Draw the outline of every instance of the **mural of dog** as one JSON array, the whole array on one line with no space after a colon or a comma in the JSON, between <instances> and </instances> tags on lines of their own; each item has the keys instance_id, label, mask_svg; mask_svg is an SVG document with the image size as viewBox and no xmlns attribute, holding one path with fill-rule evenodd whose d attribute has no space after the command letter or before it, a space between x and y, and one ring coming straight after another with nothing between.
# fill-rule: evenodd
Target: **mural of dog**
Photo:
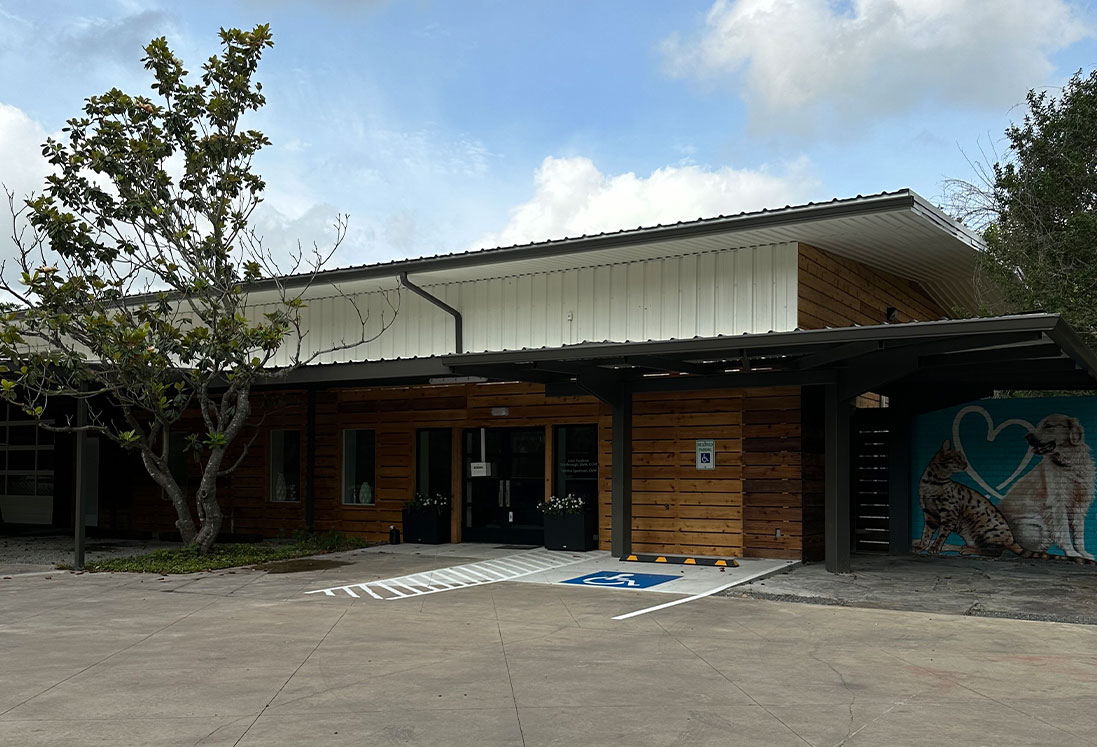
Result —
<instances>
[{"instance_id":1,"label":"mural of dog","mask_svg":"<svg viewBox=\"0 0 1097 747\"><path fill-rule=\"evenodd\" d=\"M1043 418L1026 439L1035 455L1042 457L1040 462L1011 487L998 506L1008 523L1018 544L1031 552L1044 552L1053 544L1061 548L1068 557L1093 562L1096 557L1085 548L1085 520L1094 498L1095 466L1082 426L1078 419L1062 414L1052 414Z\"/></svg>"}]
</instances>

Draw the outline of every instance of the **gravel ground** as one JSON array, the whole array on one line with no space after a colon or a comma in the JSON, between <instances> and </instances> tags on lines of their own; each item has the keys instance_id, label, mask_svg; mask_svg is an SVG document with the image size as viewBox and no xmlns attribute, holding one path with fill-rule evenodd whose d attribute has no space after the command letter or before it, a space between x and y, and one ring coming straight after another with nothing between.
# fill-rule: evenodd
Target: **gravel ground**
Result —
<instances>
[{"instance_id":1,"label":"gravel ground","mask_svg":"<svg viewBox=\"0 0 1097 747\"><path fill-rule=\"evenodd\" d=\"M71 535L51 535L47 536L0 536L0 571L6 574L54 569L58 563L73 563L74 539ZM171 543L151 540L90 539L86 543L85 554L86 560L97 560L135 555L161 548L175 546Z\"/></svg>"}]
</instances>

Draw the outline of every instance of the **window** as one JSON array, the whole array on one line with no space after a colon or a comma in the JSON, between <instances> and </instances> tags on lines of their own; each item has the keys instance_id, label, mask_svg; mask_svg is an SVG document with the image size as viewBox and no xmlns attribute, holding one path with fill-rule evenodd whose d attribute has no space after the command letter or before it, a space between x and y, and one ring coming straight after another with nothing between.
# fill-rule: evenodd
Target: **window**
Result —
<instances>
[{"instance_id":1,"label":"window","mask_svg":"<svg viewBox=\"0 0 1097 747\"><path fill-rule=\"evenodd\" d=\"M54 467L53 434L37 427L36 422L24 415L16 408L7 405L0 409L0 514L5 521L13 523L50 524L53 518Z\"/></svg>"},{"instance_id":2,"label":"window","mask_svg":"<svg viewBox=\"0 0 1097 747\"><path fill-rule=\"evenodd\" d=\"M416 492L425 496L440 494L449 498L452 490L452 432L448 429L419 429L416 434Z\"/></svg>"},{"instance_id":3,"label":"window","mask_svg":"<svg viewBox=\"0 0 1097 747\"><path fill-rule=\"evenodd\" d=\"M554 427L555 446L554 450L555 458L554 493L559 496L574 494L582 498L587 506L594 507L597 501L598 473L598 430L596 425L562 425Z\"/></svg>"},{"instance_id":4,"label":"window","mask_svg":"<svg viewBox=\"0 0 1097 747\"><path fill-rule=\"evenodd\" d=\"M270 500L274 502L296 502L300 500L300 433L296 430L276 430L270 432Z\"/></svg>"},{"instance_id":5,"label":"window","mask_svg":"<svg viewBox=\"0 0 1097 747\"><path fill-rule=\"evenodd\" d=\"M375 505L375 433L371 430L344 430L343 435L343 503L350 505Z\"/></svg>"}]
</instances>

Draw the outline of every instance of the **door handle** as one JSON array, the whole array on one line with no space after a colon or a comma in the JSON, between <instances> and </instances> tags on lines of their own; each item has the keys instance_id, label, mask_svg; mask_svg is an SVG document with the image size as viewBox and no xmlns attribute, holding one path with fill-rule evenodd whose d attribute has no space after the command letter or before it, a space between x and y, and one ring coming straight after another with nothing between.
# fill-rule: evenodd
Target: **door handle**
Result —
<instances>
[{"instance_id":1,"label":"door handle","mask_svg":"<svg viewBox=\"0 0 1097 747\"><path fill-rule=\"evenodd\" d=\"M508 478L506 481L506 507L510 508L511 504L511 482Z\"/></svg>"}]
</instances>

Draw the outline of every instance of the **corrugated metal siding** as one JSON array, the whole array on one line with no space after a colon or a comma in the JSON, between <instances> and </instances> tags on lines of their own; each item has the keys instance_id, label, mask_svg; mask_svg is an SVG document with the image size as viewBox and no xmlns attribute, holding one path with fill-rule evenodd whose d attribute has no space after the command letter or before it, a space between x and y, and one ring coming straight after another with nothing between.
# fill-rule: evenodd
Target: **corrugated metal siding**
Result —
<instances>
[{"instance_id":1,"label":"corrugated metal siding","mask_svg":"<svg viewBox=\"0 0 1097 747\"><path fill-rule=\"evenodd\" d=\"M797 246L787 243L479 280L423 285L424 289L463 312L466 352L497 351L603 341L625 342L792 330L797 324ZM323 354L316 363L419 357L454 353L454 323L451 317L407 290L312 298L303 315L307 331L302 356L358 338L359 320L350 298L367 317L367 336L375 336L385 323L392 325L375 340L354 349ZM277 363L287 363L290 350L283 350ZM256 317L270 307L256 307Z\"/></svg>"}]
</instances>

